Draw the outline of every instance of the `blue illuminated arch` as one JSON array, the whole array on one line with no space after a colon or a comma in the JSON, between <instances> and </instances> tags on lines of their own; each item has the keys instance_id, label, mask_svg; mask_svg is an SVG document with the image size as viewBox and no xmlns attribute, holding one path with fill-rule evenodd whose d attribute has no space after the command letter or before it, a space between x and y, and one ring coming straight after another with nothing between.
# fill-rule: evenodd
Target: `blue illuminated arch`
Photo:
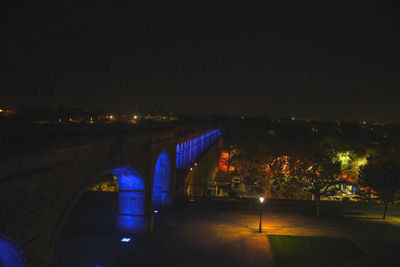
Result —
<instances>
[{"instance_id":1,"label":"blue illuminated arch","mask_svg":"<svg viewBox=\"0 0 400 267\"><path fill-rule=\"evenodd\" d=\"M117 178L119 190L118 197L118 214L116 218L116 229L123 232L132 233L141 232L146 230L145 207L145 186L141 174L134 169L128 166L124 166L111 171Z\"/></svg>"},{"instance_id":2,"label":"blue illuminated arch","mask_svg":"<svg viewBox=\"0 0 400 267\"><path fill-rule=\"evenodd\" d=\"M176 168L180 168L180 155L179 144L177 144L176 149Z\"/></svg>"},{"instance_id":3,"label":"blue illuminated arch","mask_svg":"<svg viewBox=\"0 0 400 267\"><path fill-rule=\"evenodd\" d=\"M187 167L188 163L188 159L187 161L188 155L188 143L186 140L184 143L184 162L183 166L186 167Z\"/></svg>"},{"instance_id":4,"label":"blue illuminated arch","mask_svg":"<svg viewBox=\"0 0 400 267\"><path fill-rule=\"evenodd\" d=\"M217 129L192 138L177 144L176 151L176 169L184 169L188 168L212 146L218 139L221 135L220 129Z\"/></svg>"},{"instance_id":5,"label":"blue illuminated arch","mask_svg":"<svg viewBox=\"0 0 400 267\"><path fill-rule=\"evenodd\" d=\"M180 143L180 167L183 168L184 166L184 147L183 143Z\"/></svg>"},{"instance_id":6,"label":"blue illuminated arch","mask_svg":"<svg viewBox=\"0 0 400 267\"><path fill-rule=\"evenodd\" d=\"M170 184L170 164L168 154L164 150L159 156L156 163L154 172L153 191L153 204L157 206L160 205L170 205L170 194L169 190Z\"/></svg>"},{"instance_id":7,"label":"blue illuminated arch","mask_svg":"<svg viewBox=\"0 0 400 267\"><path fill-rule=\"evenodd\" d=\"M0 266L3 267L23 267L23 261L16 247L10 242L0 237Z\"/></svg>"}]
</instances>

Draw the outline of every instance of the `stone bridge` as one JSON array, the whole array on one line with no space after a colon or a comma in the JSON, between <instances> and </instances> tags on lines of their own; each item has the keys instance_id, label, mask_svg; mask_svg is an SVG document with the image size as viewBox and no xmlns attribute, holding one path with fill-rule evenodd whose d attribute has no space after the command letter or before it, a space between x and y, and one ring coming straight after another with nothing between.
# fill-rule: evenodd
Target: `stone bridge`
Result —
<instances>
[{"instance_id":1,"label":"stone bridge","mask_svg":"<svg viewBox=\"0 0 400 267\"><path fill-rule=\"evenodd\" d=\"M140 133L127 131L76 139L68 138L63 141L58 140L56 145L50 142L41 144L26 153L19 152L0 159L0 267L21 266L50 266L55 244L74 205L89 188L114 176L118 184L118 211L116 211L116 229L123 233L147 232L152 230L152 215L154 207L171 204L182 193L176 188L183 188L176 181L183 182L182 178L178 179L196 165L206 152L217 145L221 134L218 128L178 128L160 129Z\"/></svg>"}]
</instances>

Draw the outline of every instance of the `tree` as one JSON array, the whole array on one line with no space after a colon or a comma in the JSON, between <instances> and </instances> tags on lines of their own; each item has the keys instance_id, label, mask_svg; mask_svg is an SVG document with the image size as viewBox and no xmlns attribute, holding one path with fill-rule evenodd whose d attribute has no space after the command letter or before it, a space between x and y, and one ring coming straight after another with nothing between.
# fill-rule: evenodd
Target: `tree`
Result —
<instances>
[{"instance_id":1,"label":"tree","mask_svg":"<svg viewBox=\"0 0 400 267\"><path fill-rule=\"evenodd\" d=\"M375 157L369 159L367 164L361 168L359 179L361 184L362 185L368 187L367 192L369 196L374 195L378 197L385 205L383 216L382 218L385 219L387 218L388 209L390 204L394 203L400 199L400 164L391 158L387 159Z\"/></svg>"},{"instance_id":2,"label":"tree","mask_svg":"<svg viewBox=\"0 0 400 267\"><path fill-rule=\"evenodd\" d=\"M291 156L283 157L278 160L271 163L270 168L275 177L280 177L278 184L286 184L284 183L292 184L296 186L313 197L316 205L316 215L320 216L320 203L321 197L326 197L334 195L339 190L338 185L342 182L339 178L340 172L340 164L332 162L331 158L326 154L319 157L301 157Z\"/></svg>"}]
</instances>

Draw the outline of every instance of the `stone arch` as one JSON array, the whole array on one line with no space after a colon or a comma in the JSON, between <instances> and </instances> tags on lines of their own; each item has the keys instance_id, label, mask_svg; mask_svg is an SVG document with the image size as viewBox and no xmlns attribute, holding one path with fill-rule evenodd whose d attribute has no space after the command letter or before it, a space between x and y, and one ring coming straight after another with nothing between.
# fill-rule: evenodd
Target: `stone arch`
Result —
<instances>
[{"instance_id":1,"label":"stone arch","mask_svg":"<svg viewBox=\"0 0 400 267\"><path fill-rule=\"evenodd\" d=\"M24 263L23 259L20 254L18 248L11 242L1 236L0 237L0 266L3 267L23 267Z\"/></svg>"},{"instance_id":2,"label":"stone arch","mask_svg":"<svg viewBox=\"0 0 400 267\"><path fill-rule=\"evenodd\" d=\"M153 203L155 206L168 205L170 204L170 161L167 153L164 149L159 155L156 163L154 168L153 185Z\"/></svg>"},{"instance_id":3,"label":"stone arch","mask_svg":"<svg viewBox=\"0 0 400 267\"><path fill-rule=\"evenodd\" d=\"M116 229L122 232L133 233L142 232L146 230L145 203L145 185L141 174L134 169L128 166L124 166L111 170L112 174L116 176L118 184L118 213L116 219Z\"/></svg>"}]
</instances>

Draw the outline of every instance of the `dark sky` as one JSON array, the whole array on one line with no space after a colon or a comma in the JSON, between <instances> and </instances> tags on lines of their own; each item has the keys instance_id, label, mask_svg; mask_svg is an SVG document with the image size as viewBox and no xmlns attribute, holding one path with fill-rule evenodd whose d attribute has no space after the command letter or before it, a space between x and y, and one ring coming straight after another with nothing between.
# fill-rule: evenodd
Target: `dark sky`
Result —
<instances>
[{"instance_id":1,"label":"dark sky","mask_svg":"<svg viewBox=\"0 0 400 267\"><path fill-rule=\"evenodd\" d=\"M328 119L400 121L400 35L399 12L396 6L383 5L382 1L266 1L259 3L278 2L273 5L261 5L231 1L229 5L192 1L139 1L144 3L125 6L99 0L95 6L82 6L81 1L71 2L67 1L40 6L31 4L15 4L11 1L1 9L2 77L0 87L0 105L19 105L48 106L69 105L111 109L121 106L134 110L162 109L171 112L236 114L310 117L316 119Z\"/></svg>"}]
</instances>

